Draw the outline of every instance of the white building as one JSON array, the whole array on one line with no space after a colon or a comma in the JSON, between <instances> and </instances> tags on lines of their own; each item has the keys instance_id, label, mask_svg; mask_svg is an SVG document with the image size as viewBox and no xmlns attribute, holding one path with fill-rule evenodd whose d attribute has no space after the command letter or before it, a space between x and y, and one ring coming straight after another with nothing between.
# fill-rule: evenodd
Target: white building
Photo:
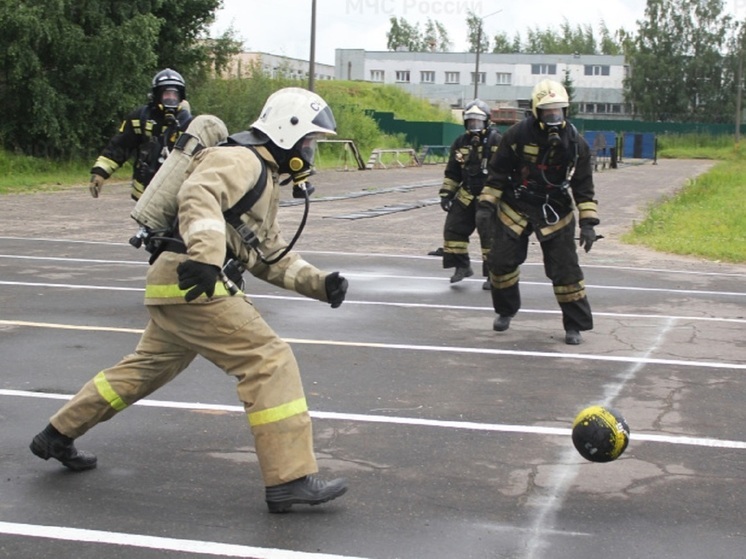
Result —
<instances>
[{"instance_id":1,"label":"white building","mask_svg":"<svg viewBox=\"0 0 746 559\"><path fill-rule=\"evenodd\" d=\"M266 76L275 78L280 77L304 80L308 78L310 65L310 61L262 52L242 52L232 58L222 75L226 78L235 78L247 76L253 66L260 68ZM334 79L335 68L331 65L315 62L315 80L329 80Z\"/></svg>"},{"instance_id":2,"label":"white building","mask_svg":"<svg viewBox=\"0 0 746 559\"><path fill-rule=\"evenodd\" d=\"M623 56L597 55L495 54L482 52L479 57L477 96L493 106L508 106L530 109L530 97L533 86L542 79L548 78L563 82L567 73L573 88L573 103L577 105L577 116L584 118L628 118L629 112L623 98L623 83L627 70ZM357 80L396 85L412 94L442 106L463 107L464 103L475 97L476 53L384 51L367 51L360 49L336 49L335 60L335 79Z\"/></svg>"}]
</instances>

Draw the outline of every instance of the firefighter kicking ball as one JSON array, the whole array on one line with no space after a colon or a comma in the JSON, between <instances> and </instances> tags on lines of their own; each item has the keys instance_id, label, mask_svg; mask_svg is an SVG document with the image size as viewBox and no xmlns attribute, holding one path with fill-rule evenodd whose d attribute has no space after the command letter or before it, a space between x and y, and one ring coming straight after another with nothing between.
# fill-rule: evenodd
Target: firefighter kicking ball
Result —
<instances>
[{"instance_id":1,"label":"firefighter kicking ball","mask_svg":"<svg viewBox=\"0 0 746 559\"><path fill-rule=\"evenodd\" d=\"M602 463L613 461L620 457L628 446L630 430L625 420L620 413L613 409L595 405L582 410L573 421L572 432L572 440L575 447L582 457L589 461Z\"/></svg>"}]
</instances>

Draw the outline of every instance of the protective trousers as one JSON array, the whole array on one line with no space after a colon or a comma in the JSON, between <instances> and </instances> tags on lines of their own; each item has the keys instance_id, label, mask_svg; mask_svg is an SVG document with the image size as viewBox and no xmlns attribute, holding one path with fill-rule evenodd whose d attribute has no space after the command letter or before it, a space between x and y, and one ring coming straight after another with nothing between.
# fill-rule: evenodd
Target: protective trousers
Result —
<instances>
[{"instance_id":1,"label":"protective trousers","mask_svg":"<svg viewBox=\"0 0 746 559\"><path fill-rule=\"evenodd\" d=\"M477 205L476 197L469 195L462 187L458 193L446 217L444 228L444 243L443 268L470 267L469 244L469 238L476 230L479 237L483 264L482 269L484 277L488 277L487 256L490 250L492 235L492 231L483 231L477 227L475 218Z\"/></svg>"},{"instance_id":2,"label":"protective trousers","mask_svg":"<svg viewBox=\"0 0 746 559\"><path fill-rule=\"evenodd\" d=\"M65 435L76 439L100 422L108 420L122 410L150 394L176 377L199 354L238 380L237 395L244 405L255 441L256 451L265 486L277 485L318 471L313 449L312 428L296 360L289 345L277 336L247 299L236 296L217 298L205 303L147 306L151 318L133 354L127 356L118 364L97 374L64 406L50 420L52 425Z\"/></svg>"},{"instance_id":3,"label":"protective trousers","mask_svg":"<svg viewBox=\"0 0 746 559\"><path fill-rule=\"evenodd\" d=\"M584 331L593 329L593 320L590 306L585 292L583 274L579 264L573 233L575 229L575 220L570 225L562 228L554 237L540 241L546 276L552 281L555 296L562 312L564 330ZM530 225L519 237L499 221L492 243L492 249L488 257L493 305L496 313L502 316L514 316L521 307L519 284L519 266L526 261L529 237L531 233Z\"/></svg>"}]
</instances>

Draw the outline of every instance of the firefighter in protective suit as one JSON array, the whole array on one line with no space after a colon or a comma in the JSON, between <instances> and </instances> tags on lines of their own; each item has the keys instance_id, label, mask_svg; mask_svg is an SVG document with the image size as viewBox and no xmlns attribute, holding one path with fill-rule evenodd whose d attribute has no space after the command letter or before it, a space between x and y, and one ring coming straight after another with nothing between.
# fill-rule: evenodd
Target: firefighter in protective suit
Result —
<instances>
[{"instance_id":1,"label":"firefighter in protective suit","mask_svg":"<svg viewBox=\"0 0 746 559\"><path fill-rule=\"evenodd\" d=\"M145 301L151 318L134 352L116 365L100 372L51 418L48 426L34 438L30 446L33 453L44 459L54 458L73 471L95 468L98 460L93 454L75 449L74 440L174 379L199 354L237 379L237 393L246 410L265 487L265 498L270 512L286 512L294 503L315 505L339 497L348 489L345 478L325 481L314 475L318 470L313 448L312 427L297 363L290 347L270 328L243 292L232 295L221 269L227 258L234 257L253 275L272 284L339 307L345 299L348 283L338 272L324 273L301 258L281 237L277 217L280 196L279 175L288 173L301 189L312 168L316 137L335 133L336 124L329 106L320 96L300 88L284 88L272 94L249 131L235 135L228 145L205 148L194 156L178 194L178 230L147 271ZM239 230L227 224L227 215L241 206ZM251 204L240 205L249 197Z\"/></svg>"},{"instance_id":2,"label":"firefighter in protective suit","mask_svg":"<svg viewBox=\"0 0 746 559\"><path fill-rule=\"evenodd\" d=\"M112 137L95 162L91 170L89 189L94 198L98 197L105 181L120 167L134 156L135 160L131 188L131 196L134 201L138 200L173 147L181 132L186 129L191 119L190 107L186 98L186 85L182 76L174 70L167 68L157 73L153 78L148 104L138 107L125 116L116 134Z\"/></svg>"},{"instance_id":3,"label":"firefighter in protective suit","mask_svg":"<svg viewBox=\"0 0 746 559\"><path fill-rule=\"evenodd\" d=\"M444 180L439 192L441 207L447 214L444 227L443 268L456 268L450 280L451 284L473 275L468 249L470 236L476 229L479 235L483 265L482 269L484 277L488 276L486 260L490 247L492 233L489 229L476 221L477 198L481 192L487 177L487 166L489 158L497 149L501 136L498 131L489 127L490 109L485 102L477 99L466 105L463 114L465 133L457 138L451 146L449 159L446 166ZM485 282L483 289L490 289L489 282Z\"/></svg>"},{"instance_id":4,"label":"firefighter in protective suit","mask_svg":"<svg viewBox=\"0 0 746 559\"><path fill-rule=\"evenodd\" d=\"M580 332L592 329L593 321L575 244L576 219L574 210L577 206L580 229L580 245L588 252L597 238L594 227L599 224L592 174L589 146L566 117L570 99L563 85L551 80L543 80L534 87L532 94L532 114L506 131L495 155L490 161L488 178L479 200L479 219L496 223L495 234L488 259L493 307L498 315L493 324L494 331L505 331L520 307L519 268L526 258L530 233L535 233L541 247L546 275L552 281L555 297L561 309L566 343L577 346L582 340Z\"/></svg>"}]
</instances>

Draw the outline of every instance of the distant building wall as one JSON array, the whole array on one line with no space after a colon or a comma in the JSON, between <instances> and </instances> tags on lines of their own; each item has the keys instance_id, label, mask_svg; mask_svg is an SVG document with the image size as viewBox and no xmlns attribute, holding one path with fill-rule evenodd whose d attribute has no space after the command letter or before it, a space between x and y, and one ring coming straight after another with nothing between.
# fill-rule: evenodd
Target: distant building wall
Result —
<instances>
[{"instance_id":1,"label":"distant building wall","mask_svg":"<svg viewBox=\"0 0 746 559\"><path fill-rule=\"evenodd\" d=\"M530 107L531 90L538 81L548 78L563 83L567 71L574 90L573 99L579 115L588 118L629 118L629 112L623 97L623 83L627 70L623 56L597 55L491 54L480 53L478 97L494 106ZM476 63L476 53L384 51L367 51L360 49L337 49L335 55L335 75L336 79L355 80L394 85L412 94L442 106L460 107L473 98Z\"/></svg>"},{"instance_id":2,"label":"distant building wall","mask_svg":"<svg viewBox=\"0 0 746 559\"><path fill-rule=\"evenodd\" d=\"M232 58L221 77L228 78L246 77L249 73L252 66L257 66L267 75L271 77L283 77L302 80L308 78L310 65L309 61L261 52L242 52ZM334 79L335 67L331 65L315 63L315 80L329 80Z\"/></svg>"}]
</instances>

